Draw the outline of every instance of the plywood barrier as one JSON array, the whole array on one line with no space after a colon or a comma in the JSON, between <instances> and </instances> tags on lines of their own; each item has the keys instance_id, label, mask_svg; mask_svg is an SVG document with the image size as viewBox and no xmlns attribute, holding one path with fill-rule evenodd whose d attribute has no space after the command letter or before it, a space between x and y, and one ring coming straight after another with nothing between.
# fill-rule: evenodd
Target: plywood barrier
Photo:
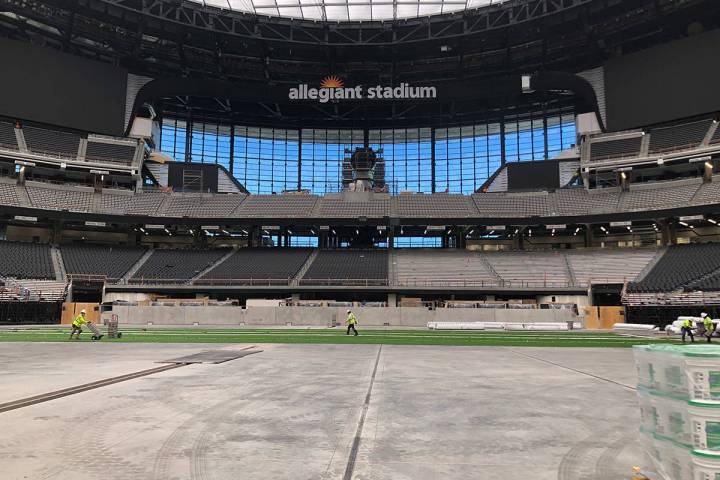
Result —
<instances>
[{"instance_id":1,"label":"plywood barrier","mask_svg":"<svg viewBox=\"0 0 720 480\"><path fill-rule=\"evenodd\" d=\"M614 324L619 323L625 323L624 307L620 306L592 306L590 307L585 307L585 328L591 330L599 330L597 329L607 330L612 329Z\"/></svg>"},{"instance_id":2,"label":"plywood barrier","mask_svg":"<svg viewBox=\"0 0 720 480\"><path fill-rule=\"evenodd\" d=\"M60 324L71 324L74 319L82 309L86 309L86 319L94 323L99 324L100 322L100 308L99 303L89 303L67 302L63 304Z\"/></svg>"},{"instance_id":3,"label":"plywood barrier","mask_svg":"<svg viewBox=\"0 0 720 480\"><path fill-rule=\"evenodd\" d=\"M584 322L585 329L591 330L595 330L600 329L599 311L599 307L593 306L584 307L584 313L585 317Z\"/></svg>"},{"instance_id":4,"label":"plywood barrier","mask_svg":"<svg viewBox=\"0 0 720 480\"><path fill-rule=\"evenodd\" d=\"M600 314L600 329L611 329L615 324L620 323L625 323L625 316L624 307L620 306L599 306Z\"/></svg>"}]
</instances>

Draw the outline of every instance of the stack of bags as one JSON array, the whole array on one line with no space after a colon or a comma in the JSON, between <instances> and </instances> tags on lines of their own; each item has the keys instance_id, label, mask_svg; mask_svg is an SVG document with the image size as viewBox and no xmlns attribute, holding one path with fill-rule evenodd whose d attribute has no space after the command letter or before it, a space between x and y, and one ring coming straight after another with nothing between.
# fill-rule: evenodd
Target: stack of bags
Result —
<instances>
[{"instance_id":1,"label":"stack of bags","mask_svg":"<svg viewBox=\"0 0 720 480\"><path fill-rule=\"evenodd\" d=\"M720 480L720 346L708 345L680 345L659 344L633 347L638 374L638 395L642 421L641 429L644 446L658 472L669 480Z\"/></svg>"}]
</instances>

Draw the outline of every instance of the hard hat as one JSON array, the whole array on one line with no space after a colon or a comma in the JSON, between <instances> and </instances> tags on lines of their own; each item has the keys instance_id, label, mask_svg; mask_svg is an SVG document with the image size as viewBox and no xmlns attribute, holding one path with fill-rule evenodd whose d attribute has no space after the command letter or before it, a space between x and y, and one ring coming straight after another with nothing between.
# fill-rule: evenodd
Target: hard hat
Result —
<instances>
[{"instance_id":1,"label":"hard hat","mask_svg":"<svg viewBox=\"0 0 720 480\"><path fill-rule=\"evenodd\" d=\"M701 318L705 318L707 315L708 314L704 312L702 313L701 314Z\"/></svg>"},{"instance_id":2,"label":"hard hat","mask_svg":"<svg viewBox=\"0 0 720 480\"><path fill-rule=\"evenodd\" d=\"M79 312L82 314L86 314L86 310L84 309L83 309Z\"/></svg>"},{"instance_id":3,"label":"hard hat","mask_svg":"<svg viewBox=\"0 0 720 480\"><path fill-rule=\"evenodd\" d=\"M351 310L349 309L348 308L347 313L351 313Z\"/></svg>"}]
</instances>

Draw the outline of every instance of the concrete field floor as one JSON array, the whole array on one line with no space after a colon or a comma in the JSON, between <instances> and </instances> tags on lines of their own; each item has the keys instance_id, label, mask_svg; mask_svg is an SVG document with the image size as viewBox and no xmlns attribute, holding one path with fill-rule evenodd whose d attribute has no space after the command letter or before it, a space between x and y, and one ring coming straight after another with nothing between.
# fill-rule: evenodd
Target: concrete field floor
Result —
<instances>
[{"instance_id":1,"label":"concrete field floor","mask_svg":"<svg viewBox=\"0 0 720 480\"><path fill-rule=\"evenodd\" d=\"M62 389L165 365L157 362L209 350L239 350L250 345L67 343L0 343L0 479L100 479L217 480L226 479L415 480L448 479L515 480L615 480L632 478L632 466L647 464L638 442L639 413L634 386L636 381L631 349L620 349L276 344L255 346L263 352L219 364L193 364L5 411L2 404Z\"/></svg>"}]
</instances>

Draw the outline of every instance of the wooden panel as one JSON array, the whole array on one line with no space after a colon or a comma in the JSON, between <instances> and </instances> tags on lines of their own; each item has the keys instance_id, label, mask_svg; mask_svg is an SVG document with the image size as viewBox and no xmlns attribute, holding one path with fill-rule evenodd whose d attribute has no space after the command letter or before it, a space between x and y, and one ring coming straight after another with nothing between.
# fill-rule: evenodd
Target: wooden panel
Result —
<instances>
[{"instance_id":1,"label":"wooden panel","mask_svg":"<svg viewBox=\"0 0 720 480\"><path fill-rule=\"evenodd\" d=\"M71 324L73 320L74 314L73 316L74 310L74 303L63 303L60 324Z\"/></svg>"},{"instance_id":2,"label":"wooden panel","mask_svg":"<svg viewBox=\"0 0 720 480\"><path fill-rule=\"evenodd\" d=\"M600 329L611 329L615 323L625 323L624 307L620 306L601 306L603 307L598 307L600 312Z\"/></svg>"},{"instance_id":3,"label":"wooden panel","mask_svg":"<svg viewBox=\"0 0 720 480\"><path fill-rule=\"evenodd\" d=\"M585 328L591 330L595 330L600 329L600 317L598 307L593 306L589 307L585 307Z\"/></svg>"},{"instance_id":4,"label":"wooden panel","mask_svg":"<svg viewBox=\"0 0 720 480\"><path fill-rule=\"evenodd\" d=\"M61 324L71 324L74 319L82 309L86 309L86 319L94 323L99 324L100 322L100 308L99 303L76 303L70 302L63 304L63 310L61 318Z\"/></svg>"}]
</instances>

